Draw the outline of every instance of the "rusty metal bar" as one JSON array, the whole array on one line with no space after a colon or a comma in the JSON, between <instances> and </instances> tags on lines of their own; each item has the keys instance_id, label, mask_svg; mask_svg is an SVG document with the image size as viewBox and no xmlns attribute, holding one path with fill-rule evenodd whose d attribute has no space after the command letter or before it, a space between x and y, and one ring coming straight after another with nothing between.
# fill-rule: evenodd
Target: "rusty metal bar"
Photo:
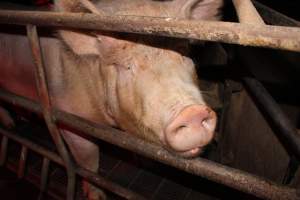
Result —
<instances>
[{"instance_id":1,"label":"rusty metal bar","mask_svg":"<svg viewBox=\"0 0 300 200\"><path fill-rule=\"evenodd\" d=\"M44 195L47 187L49 171L50 160L46 157L43 158L43 159L41 175L40 188L40 193L38 199L41 200L44 198Z\"/></svg>"},{"instance_id":2,"label":"rusty metal bar","mask_svg":"<svg viewBox=\"0 0 300 200\"><path fill-rule=\"evenodd\" d=\"M300 52L300 28L290 27L283 27L277 26L244 24L228 22L203 21L189 20L181 20L169 18L161 18L134 16L105 16L87 13L66 13L44 12L20 11L8 11L0 10L0 23L5 24L20 24L24 25L29 23L41 26L64 27L83 29L99 30L125 32L144 34L148 34L182 38L187 38L200 40L213 41L251 46L270 47L268 48L282 49Z\"/></svg>"},{"instance_id":3,"label":"rusty metal bar","mask_svg":"<svg viewBox=\"0 0 300 200\"><path fill-rule=\"evenodd\" d=\"M107 142L129 150L177 168L187 172L193 174L203 177L215 182L220 183L233 188L264 199L274 199L272 200L281 199L292 200L299 199L300 197L296 195L296 189L285 186L279 185L273 182L236 169L231 168L202 158L191 160L184 159L171 154L163 148L134 137L121 131L120 130L94 123L73 115L54 109L53 113L55 118L60 122L58 123L73 129L80 131L89 135ZM42 114L41 107L36 103L27 99L2 90L0 90L0 99L12 104L23 107L31 111Z\"/></svg>"},{"instance_id":4,"label":"rusty metal bar","mask_svg":"<svg viewBox=\"0 0 300 200\"><path fill-rule=\"evenodd\" d=\"M262 106L269 116L272 121L276 126L278 128L281 135L286 141L298 160L300 160L300 136L297 132L296 128L290 121L282 111L275 101L264 87L260 82L253 78L245 77L243 79L250 91ZM250 0L242 0L239 4L235 4L239 18L241 23L251 23L264 24L264 22L252 4ZM238 6L240 6L244 9L248 8L248 15L244 15L243 12ZM235 3L241 0L234 0L233 0Z\"/></svg>"},{"instance_id":5,"label":"rusty metal bar","mask_svg":"<svg viewBox=\"0 0 300 200\"><path fill-rule=\"evenodd\" d=\"M74 164L64 143L61 135L55 123L55 121L52 117L51 110L51 105L49 96L48 91L42 54L37 33L36 26L31 25L27 25L27 34L32 52L33 59L36 67L36 71L35 75L36 81L39 97L43 110L43 115L47 125L48 129L53 140L56 146L59 153L63 159L65 163L67 170L68 177L67 192L67 200L73 200L75 195L76 177L75 173Z\"/></svg>"},{"instance_id":6,"label":"rusty metal bar","mask_svg":"<svg viewBox=\"0 0 300 200\"><path fill-rule=\"evenodd\" d=\"M116 194L126 199L139 200L143 200L145 199L141 196L108 180L108 179L104 178L98 174L82 168L80 167L75 167L75 172L79 175L83 177L87 180L96 185ZM23 145L41 155L51 160L63 166L64 166L64 162L58 154L51 151L42 146L35 143L16 134L6 130L2 128L0 128L0 134L4 135L4 136L13 140ZM42 113L41 109L40 111L40 115Z\"/></svg>"},{"instance_id":7,"label":"rusty metal bar","mask_svg":"<svg viewBox=\"0 0 300 200\"><path fill-rule=\"evenodd\" d=\"M300 136L297 132L296 128L290 121L286 116L285 114L278 105L268 92L263 86L260 82L253 78L244 77L243 79L247 87L258 102L260 104L261 104L273 123L278 129L280 134L284 138L288 145L292 150L292 153L294 153L296 158L300 161Z\"/></svg>"},{"instance_id":8,"label":"rusty metal bar","mask_svg":"<svg viewBox=\"0 0 300 200\"><path fill-rule=\"evenodd\" d=\"M37 144L15 134L0 127L0 133L4 136L23 145L32 150L42 155L43 156L48 158L56 163L57 163L60 165L65 166L63 161L57 154L57 153L50 151L43 147Z\"/></svg>"},{"instance_id":9,"label":"rusty metal bar","mask_svg":"<svg viewBox=\"0 0 300 200\"><path fill-rule=\"evenodd\" d=\"M121 196L122 197L126 199L136 199L145 200L145 198L132 192L128 192L128 190L114 183L103 177L99 176L95 176L92 172L82 168L78 168L76 171L76 172L90 182L102 188L110 188L110 191Z\"/></svg>"},{"instance_id":10,"label":"rusty metal bar","mask_svg":"<svg viewBox=\"0 0 300 200\"><path fill-rule=\"evenodd\" d=\"M4 166L4 164L6 160L7 154L8 138L5 136L2 137L1 146L1 150L0 154L1 152L0 159L0 166Z\"/></svg>"},{"instance_id":11,"label":"rusty metal bar","mask_svg":"<svg viewBox=\"0 0 300 200\"><path fill-rule=\"evenodd\" d=\"M263 19L261 17L252 3L251 0L232 0L234 6L238 16L239 20L239 22L248 24L259 25L263 25L264 23Z\"/></svg>"},{"instance_id":12,"label":"rusty metal bar","mask_svg":"<svg viewBox=\"0 0 300 200\"><path fill-rule=\"evenodd\" d=\"M26 163L28 152L28 150L26 146L22 146L21 151L19 163L18 173L17 174L19 179L23 178L24 176Z\"/></svg>"}]
</instances>

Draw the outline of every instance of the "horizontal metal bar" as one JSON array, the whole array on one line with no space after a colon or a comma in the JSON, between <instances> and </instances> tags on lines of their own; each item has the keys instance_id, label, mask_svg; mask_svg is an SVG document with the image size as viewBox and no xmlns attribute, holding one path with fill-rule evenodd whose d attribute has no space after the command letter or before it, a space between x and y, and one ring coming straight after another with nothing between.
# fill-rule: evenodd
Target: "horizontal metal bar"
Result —
<instances>
[{"instance_id":1,"label":"horizontal metal bar","mask_svg":"<svg viewBox=\"0 0 300 200\"><path fill-rule=\"evenodd\" d=\"M187 172L204 177L215 182L220 183L255 196L266 199L299 199L294 188L283 186L243 171L235 169L201 158L190 160L177 157L160 147L129 135L119 130L98 124L96 124L81 118L58 110L54 110L54 117L63 125L80 131L89 135L134 152L172 166ZM12 104L23 107L31 111L41 114L41 109L40 105L22 97L0 90L0 99Z\"/></svg>"},{"instance_id":2,"label":"horizontal metal bar","mask_svg":"<svg viewBox=\"0 0 300 200\"><path fill-rule=\"evenodd\" d=\"M296 128L290 121L280 108L273 98L259 81L253 78L245 77L243 79L247 86L250 91L258 101L263 107L263 108L267 113L272 121L276 126L279 130L280 135L284 138L288 145L292 150L292 152L299 161L300 159L300 136L297 132ZM237 10L238 15L241 23L250 23L265 24L261 17L257 12L250 0L234 0L234 4ZM245 9L248 8L246 14L242 13L244 12L241 8Z\"/></svg>"},{"instance_id":3,"label":"horizontal metal bar","mask_svg":"<svg viewBox=\"0 0 300 200\"><path fill-rule=\"evenodd\" d=\"M85 178L92 183L97 185L102 188L106 189L107 187L112 192L119 195L124 198L127 199L138 200L136 199L142 200L146 200L143 197L136 194L132 192L127 192L130 191L118 185L113 183L107 179L100 176L95 176L94 173L83 168L77 168L75 172Z\"/></svg>"},{"instance_id":4,"label":"horizontal metal bar","mask_svg":"<svg viewBox=\"0 0 300 200\"><path fill-rule=\"evenodd\" d=\"M58 154L48 150L45 148L31 141L10 132L0 127L0 133L6 137L15 141L36 152L42 155L43 156L48 158L58 164L64 166L64 162L63 161L58 155Z\"/></svg>"},{"instance_id":5,"label":"horizontal metal bar","mask_svg":"<svg viewBox=\"0 0 300 200\"><path fill-rule=\"evenodd\" d=\"M79 175L83 177L87 180L96 185L107 190L116 194L126 199L139 200L143 200L145 199L141 196L123 187L116 184L115 184L107 179L102 177L99 175L88 170L78 167L75 166L75 172ZM58 154L51 151L42 146L35 143L10 131L8 131L2 128L0 128L0 134L4 135L6 137L15 141L36 152L44 157L48 158L53 161L60 165L64 166L64 162Z\"/></svg>"},{"instance_id":6,"label":"horizontal metal bar","mask_svg":"<svg viewBox=\"0 0 300 200\"><path fill-rule=\"evenodd\" d=\"M14 11L0 10L0 23L5 24L34 24L40 26L49 26L56 27L98 30L126 32L164 36L202 40L209 41L214 41L251 46L270 47L268 48L282 49L300 52L300 28L263 25L244 24L228 22L202 21L192 20L180 20L169 18L161 18L134 16L105 16L87 13L66 13L44 12L22 11Z\"/></svg>"},{"instance_id":7,"label":"horizontal metal bar","mask_svg":"<svg viewBox=\"0 0 300 200\"><path fill-rule=\"evenodd\" d=\"M262 107L267 114L269 116L273 123L279 131L278 132L285 140L297 159L300 160L300 136L298 133L296 128L287 117L275 101L261 83L255 79L246 77L247 78L243 78L244 81L251 94L254 95L255 98Z\"/></svg>"}]
</instances>

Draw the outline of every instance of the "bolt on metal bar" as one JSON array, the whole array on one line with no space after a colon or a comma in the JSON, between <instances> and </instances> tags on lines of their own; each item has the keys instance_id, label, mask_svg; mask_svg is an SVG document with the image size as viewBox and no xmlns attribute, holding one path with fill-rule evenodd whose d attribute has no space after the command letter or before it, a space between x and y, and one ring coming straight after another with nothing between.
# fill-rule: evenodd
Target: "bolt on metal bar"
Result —
<instances>
[{"instance_id":1,"label":"bolt on metal bar","mask_svg":"<svg viewBox=\"0 0 300 200\"><path fill-rule=\"evenodd\" d=\"M26 146L22 146L21 151L19 162L18 174L17 172L17 174L19 179L23 178L24 177L26 162L27 158L28 150Z\"/></svg>"},{"instance_id":2,"label":"bolt on metal bar","mask_svg":"<svg viewBox=\"0 0 300 200\"><path fill-rule=\"evenodd\" d=\"M120 147L161 162L192 174L200 176L212 181L223 184L230 187L246 193L251 194L260 198L276 200L282 199L291 200L295 200L300 198L296 193L296 189L281 185L257 176L210 161L202 158L191 160L180 158L171 154L163 148L140 139L125 133L123 131L91 122L77 116L54 109L53 112L54 116L58 121L59 125L62 125L81 132ZM26 109L40 114L42 112L40 106L32 101L27 99L2 90L0 90L0 99L9 103L26 108Z\"/></svg>"},{"instance_id":3,"label":"bolt on metal bar","mask_svg":"<svg viewBox=\"0 0 300 200\"><path fill-rule=\"evenodd\" d=\"M47 85L43 60L41 49L39 42L39 39L37 33L36 26L31 25L27 25L27 34L32 53L33 58L36 68L36 75L35 73L36 83L37 87L40 101L42 105L43 111L43 115L50 133L59 153L63 159L65 163L67 170L68 179L67 190L67 200L74 200L76 181L76 177L74 168L74 164L64 143L61 135L56 125L51 112L51 105Z\"/></svg>"},{"instance_id":4,"label":"bolt on metal bar","mask_svg":"<svg viewBox=\"0 0 300 200\"><path fill-rule=\"evenodd\" d=\"M67 13L20 11L14 11L0 10L0 23L5 24L21 24L19 25L34 24L40 26L50 26L58 28L71 28L97 30L124 32L174 37L210 41L214 41L251 46L256 46L287 50L300 52L300 28L263 25L244 24L228 22L205 21L189 20L181 20L170 18L147 17L137 16L105 16L87 13Z\"/></svg>"},{"instance_id":5,"label":"bolt on metal bar","mask_svg":"<svg viewBox=\"0 0 300 200\"><path fill-rule=\"evenodd\" d=\"M43 159L41 175L40 188L40 193L38 199L41 200L45 197L44 196L47 186L48 181L49 169L50 162L49 158L45 157Z\"/></svg>"},{"instance_id":6,"label":"bolt on metal bar","mask_svg":"<svg viewBox=\"0 0 300 200\"><path fill-rule=\"evenodd\" d=\"M0 159L0 166L4 166L6 160L7 154L8 138L5 136L2 137L1 146L1 150L0 154L1 152Z\"/></svg>"},{"instance_id":7,"label":"bolt on metal bar","mask_svg":"<svg viewBox=\"0 0 300 200\"><path fill-rule=\"evenodd\" d=\"M94 184L105 189L118 195L126 199L139 200L144 200L144 198L138 194L112 182L96 173L90 171L77 166L76 168L75 166L75 172L82 177ZM4 135L4 136L21 144L41 155L47 159L47 158L52 161L60 165L64 166L64 163L62 159L58 154L51 151L42 146L35 143L18 135L18 134L6 130L0 127L0 134ZM41 109L40 111L40 115L42 113Z\"/></svg>"}]
</instances>

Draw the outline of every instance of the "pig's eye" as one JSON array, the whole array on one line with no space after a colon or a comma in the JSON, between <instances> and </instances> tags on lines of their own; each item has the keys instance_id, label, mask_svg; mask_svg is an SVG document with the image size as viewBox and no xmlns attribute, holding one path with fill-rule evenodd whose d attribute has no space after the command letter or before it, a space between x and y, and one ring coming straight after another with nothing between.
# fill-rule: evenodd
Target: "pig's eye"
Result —
<instances>
[{"instance_id":1,"label":"pig's eye","mask_svg":"<svg viewBox=\"0 0 300 200\"><path fill-rule=\"evenodd\" d=\"M131 64L121 64L123 65L118 65L118 68L121 70L129 71L133 69L133 65Z\"/></svg>"},{"instance_id":2,"label":"pig's eye","mask_svg":"<svg viewBox=\"0 0 300 200\"><path fill-rule=\"evenodd\" d=\"M125 68L126 68L126 70L130 71L128 70L133 71L134 71L136 67L135 63L131 63L127 64Z\"/></svg>"}]
</instances>

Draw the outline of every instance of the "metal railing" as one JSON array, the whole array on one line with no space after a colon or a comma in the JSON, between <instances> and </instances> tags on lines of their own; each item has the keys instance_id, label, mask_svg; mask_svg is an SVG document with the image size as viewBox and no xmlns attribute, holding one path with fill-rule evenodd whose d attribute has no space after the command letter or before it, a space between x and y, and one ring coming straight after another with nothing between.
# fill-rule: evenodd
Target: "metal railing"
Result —
<instances>
[{"instance_id":1,"label":"metal railing","mask_svg":"<svg viewBox=\"0 0 300 200\"><path fill-rule=\"evenodd\" d=\"M58 150L59 155L47 149L4 129L0 129L2 136L0 164L4 164L6 156L8 138L23 144L18 174L21 178L24 173L24 166L28 149L35 151L45 157L43 163L41 181L41 192L45 191L50 160L66 167L68 174L68 180L67 199L74 199L75 174L82 176L91 182L126 199L144 199L141 196L116 184L111 182L97 174L80 167L72 161L59 132L58 125L64 125L93 137L129 150L185 171L228 186L264 199L300 199L297 189L275 183L260 177L201 158L190 160L178 157L158 146L149 143L113 128L93 123L79 117L58 110L52 107L49 98L41 51L35 26L66 27L99 30L127 32L194 39L230 43L253 46L259 46L300 52L300 29L296 27L282 27L259 24L248 24L243 21L241 23L197 21L130 16L101 16L93 14L37 12L13 11L0 11L0 23L5 24L27 25L27 32L36 67L36 77L41 105L25 98L0 90L0 100L19 106L36 113L43 114L49 130ZM294 129L291 124L287 123L289 131L281 130L289 137L285 137L294 145L294 154L299 157L299 135L293 133ZM268 93L263 90L254 97L261 99ZM245 81L254 91L258 89L253 86L251 80L247 79ZM258 15L252 13L249 17L242 17L247 21ZM243 10L236 8L239 17L243 16ZM275 109L276 105L270 107L270 112ZM283 115L284 120L289 120Z\"/></svg>"}]
</instances>

